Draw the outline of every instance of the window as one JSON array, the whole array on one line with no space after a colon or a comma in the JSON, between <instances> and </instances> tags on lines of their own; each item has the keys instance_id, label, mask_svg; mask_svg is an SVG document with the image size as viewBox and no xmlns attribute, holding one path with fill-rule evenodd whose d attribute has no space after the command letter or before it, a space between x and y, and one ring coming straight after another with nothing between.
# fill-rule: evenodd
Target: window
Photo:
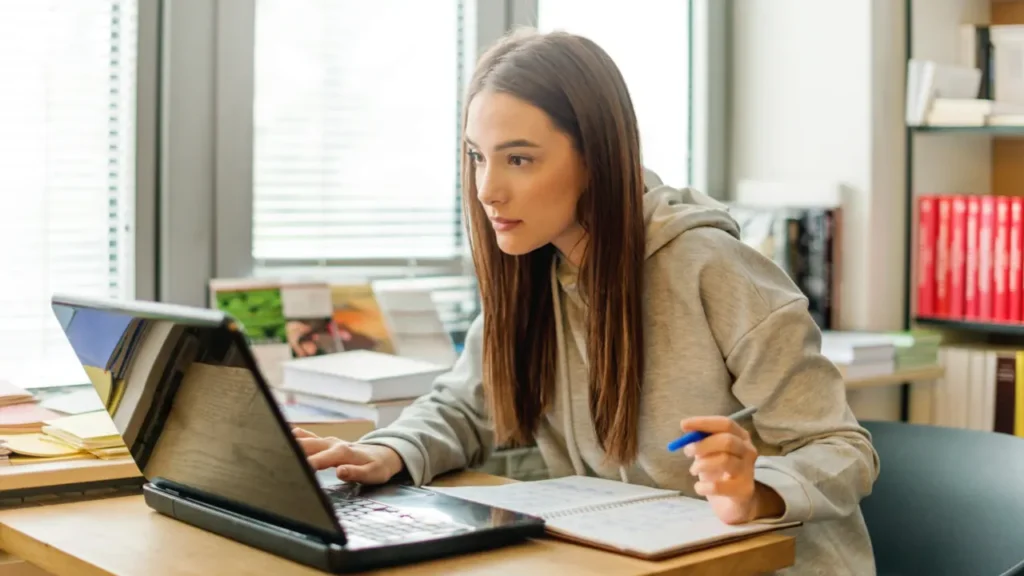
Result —
<instances>
[{"instance_id":1,"label":"window","mask_svg":"<svg viewBox=\"0 0 1024 576\"><path fill-rule=\"evenodd\" d=\"M70 2L63 0L0 3L0 128L0 291L0 377L25 386L87 383L86 377L51 312L48 300L54 291L101 297L131 297L133 293L134 108L135 96L136 6L133 0Z\"/></svg>"},{"instance_id":2,"label":"window","mask_svg":"<svg viewBox=\"0 0 1024 576\"><path fill-rule=\"evenodd\" d=\"M456 259L463 253L457 191L458 131L461 86L462 10L461 1L356 0L257 0L254 58L253 259L255 268L362 260L403 264L416 259Z\"/></svg>"},{"instance_id":3,"label":"window","mask_svg":"<svg viewBox=\"0 0 1024 576\"><path fill-rule=\"evenodd\" d=\"M543 31L559 29L588 37L608 52L623 73L638 118L644 166L655 171L666 184L679 187L689 185L689 143L690 139L689 2L685 0L649 0L630 4L627 10L619 3L599 3L588 0L538 0L538 28Z\"/></svg>"}]
</instances>

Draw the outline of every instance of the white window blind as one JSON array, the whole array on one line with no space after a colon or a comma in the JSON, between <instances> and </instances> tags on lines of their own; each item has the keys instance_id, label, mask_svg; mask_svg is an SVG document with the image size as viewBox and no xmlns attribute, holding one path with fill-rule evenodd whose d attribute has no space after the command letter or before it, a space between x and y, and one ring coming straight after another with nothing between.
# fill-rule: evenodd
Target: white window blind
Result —
<instances>
[{"instance_id":1,"label":"white window blind","mask_svg":"<svg viewBox=\"0 0 1024 576\"><path fill-rule=\"evenodd\" d=\"M462 6L459 0L256 0L254 115L253 256L256 267L363 260L398 261L456 258L463 253L457 192L458 126L462 40Z\"/></svg>"},{"instance_id":2,"label":"white window blind","mask_svg":"<svg viewBox=\"0 0 1024 576\"><path fill-rule=\"evenodd\" d=\"M133 234L136 19L135 0L0 0L0 205L0 377L24 386L80 384L88 381L50 310L49 299L53 291L103 297L130 297L133 292Z\"/></svg>"},{"instance_id":3,"label":"white window blind","mask_svg":"<svg viewBox=\"0 0 1024 576\"><path fill-rule=\"evenodd\" d=\"M689 40L690 29L688 1L683 0L644 0L626 5L611 2L603 3L586 0L538 0L538 28L543 31L559 29L586 36L601 46L615 62L625 78L638 119L644 165L657 173L665 183L676 187L689 185L689 125L690 103Z\"/></svg>"}]
</instances>

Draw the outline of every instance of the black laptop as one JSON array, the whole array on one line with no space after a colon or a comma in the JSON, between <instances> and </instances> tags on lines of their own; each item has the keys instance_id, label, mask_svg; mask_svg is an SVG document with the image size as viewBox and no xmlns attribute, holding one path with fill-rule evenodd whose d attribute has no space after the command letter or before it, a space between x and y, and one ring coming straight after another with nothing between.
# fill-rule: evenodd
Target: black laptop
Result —
<instances>
[{"instance_id":1,"label":"black laptop","mask_svg":"<svg viewBox=\"0 0 1024 576\"><path fill-rule=\"evenodd\" d=\"M95 387L146 480L143 491L146 504L162 514L327 572L353 572L497 547L543 534L543 520L474 503L395 481L376 487L340 482L329 469L317 473L308 464L257 365L240 326L232 317L217 311L153 303L103 301L57 296L52 301L53 311L82 364L99 370L88 370Z\"/></svg>"}]
</instances>

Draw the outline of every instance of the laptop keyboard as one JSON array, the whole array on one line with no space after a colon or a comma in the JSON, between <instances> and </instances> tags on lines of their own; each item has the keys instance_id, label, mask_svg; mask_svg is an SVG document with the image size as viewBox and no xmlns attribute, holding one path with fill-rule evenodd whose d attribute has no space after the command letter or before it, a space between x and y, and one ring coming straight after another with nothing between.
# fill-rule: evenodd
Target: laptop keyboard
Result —
<instances>
[{"instance_id":1,"label":"laptop keyboard","mask_svg":"<svg viewBox=\"0 0 1024 576\"><path fill-rule=\"evenodd\" d=\"M417 515L407 510L392 507L372 500L360 498L337 499L333 502L336 513L349 539L350 543L354 545L374 543L378 544L427 539L451 535L470 530L469 526L454 522L446 518L435 518Z\"/></svg>"}]
</instances>

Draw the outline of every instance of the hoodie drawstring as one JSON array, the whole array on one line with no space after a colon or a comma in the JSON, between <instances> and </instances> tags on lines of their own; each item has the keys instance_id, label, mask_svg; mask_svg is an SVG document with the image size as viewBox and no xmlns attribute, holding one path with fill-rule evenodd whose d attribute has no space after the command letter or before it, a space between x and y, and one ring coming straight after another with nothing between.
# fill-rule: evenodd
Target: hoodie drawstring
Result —
<instances>
[{"instance_id":1,"label":"hoodie drawstring","mask_svg":"<svg viewBox=\"0 0 1024 576\"><path fill-rule=\"evenodd\" d=\"M559 361L559 375L557 384L562 394L563 400L563 420L564 434L570 458L576 475L587 475L582 461L574 434L572 408L571 392L568 379L569 369L565 344L564 331L556 270L557 266L557 259L553 259L551 269L551 284L555 321L557 354Z\"/></svg>"}]
</instances>

